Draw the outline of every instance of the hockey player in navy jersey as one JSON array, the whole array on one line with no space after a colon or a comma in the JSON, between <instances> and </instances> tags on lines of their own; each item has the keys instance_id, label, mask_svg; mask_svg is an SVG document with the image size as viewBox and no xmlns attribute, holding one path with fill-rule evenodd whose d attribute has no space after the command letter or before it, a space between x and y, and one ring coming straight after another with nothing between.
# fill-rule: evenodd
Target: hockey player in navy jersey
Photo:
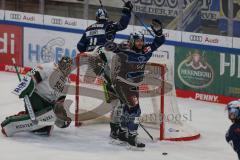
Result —
<instances>
[{"instance_id":1,"label":"hockey player in navy jersey","mask_svg":"<svg viewBox=\"0 0 240 160\"><path fill-rule=\"evenodd\" d=\"M111 130L110 136L114 139L126 142L132 147L137 148L144 148L145 144L142 143L137 140L139 122L138 119L141 115L141 111L139 103L139 85L142 83L144 76L145 65L151 57L154 51L156 51L165 41L165 37L162 33L162 23L158 20L153 20L152 30L155 33L155 37L152 43L145 44L144 39L144 35L140 33L135 33L131 34L127 42L124 42L120 44L116 44L117 48L113 51L115 54L112 61L111 72L111 83L114 90L115 94L122 104L115 108L112 115L112 120L110 124ZM105 46L105 50L108 50L107 46Z\"/></svg>"},{"instance_id":2,"label":"hockey player in navy jersey","mask_svg":"<svg viewBox=\"0 0 240 160\"><path fill-rule=\"evenodd\" d=\"M78 41L77 47L80 53L87 52L88 52L88 54L92 55L97 52L96 51L98 47L96 46L103 46L106 42L113 41L115 38L116 32L126 29L130 21L131 17L131 13L133 6L130 0L124 4L124 6L122 10L122 15L119 21L119 22L108 21L108 14L106 10L102 8L98 9L96 13L96 20L97 22L89 26L85 31L82 37L79 42ZM93 82L94 82L95 78L93 77L99 76L102 72L101 68L107 61L107 57L103 54L94 57L90 57L92 58L89 62L86 73L84 77L84 81Z\"/></svg>"},{"instance_id":3,"label":"hockey player in navy jersey","mask_svg":"<svg viewBox=\"0 0 240 160\"><path fill-rule=\"evenodd\" d=\"M86 52L93 51L96 47L97 46L102 46L108 41L113 41L115 37L116 32L126 29L130 21L131 17L131 13L133 6L130 0L128 2L124 4L124 6L122 10L122 14L121 18L119 22L108 21L108 14L106 10L102 8L98 9L96 13L96 20L97 22L89 26L84 33L80 41L78 42L77 47L80 52Z\"/></svg>"},{"instance_id":4,"label":"hockey player in navy jersey","mask_svg":"<svg viewBox=\"0 0 240 160\"><path fill-rule=\"evenodd\" d=\"M228 117L232 122L233 123L230 127L227 133L226 134L226 141L232 146L234 150L238 155L238 159L240 160L240 100L236 100L238 101L233 101L228 104L227 107L228 113Z\"/></svg>"}]
</instances>

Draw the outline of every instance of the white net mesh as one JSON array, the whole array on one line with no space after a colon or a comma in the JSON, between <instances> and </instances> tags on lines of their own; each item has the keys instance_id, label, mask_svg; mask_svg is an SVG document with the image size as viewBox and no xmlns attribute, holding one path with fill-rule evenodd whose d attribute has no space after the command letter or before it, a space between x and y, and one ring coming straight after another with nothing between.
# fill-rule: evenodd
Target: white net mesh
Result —
<instances>
[{"instance_id":1,"label":"white net mesh","mask_svg":"<svg viewBox=\"0 0 240 160\"><path fill-rule=\"evenodd\" d=\"M154 64L161 68L162 71L165 71L165 74L159 74L161 80L164 80L164 84L162 84L160 91L160 95L156 95L147 99L144 98L140 99L140 105L142 109L143 123L145 126L159 130L160 132L152 131L154 138L159 138L162 140L191 140L196 139L200 136L198 132L188 125L187 125L186 121L191 119L185 116L191 116L189 115L185 115L180 113L179 108L177 102L175 87L174 82L174 73L173 66L170 64L159 65L161 64ZM152 66L155 67L157 66Z\"/></svg>"}]
</instances>

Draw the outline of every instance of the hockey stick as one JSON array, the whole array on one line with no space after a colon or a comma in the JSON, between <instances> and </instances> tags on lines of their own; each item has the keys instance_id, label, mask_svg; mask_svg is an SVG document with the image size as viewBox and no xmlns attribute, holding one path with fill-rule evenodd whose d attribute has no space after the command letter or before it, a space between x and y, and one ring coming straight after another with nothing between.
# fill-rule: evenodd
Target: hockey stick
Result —
<instances>
[{"instance_id":1,"label":"hockey stick","mask_svg":"<svg viewBox=\"0 0 240 160\"><path fill-rule=\"evenodd\" d=\"M139 123L139 124L142 128L147 134L150 138L153 142L154 141L153 137L147 130L142 123Z\"/></svg>"},{"instance_id":2,"label":"hockey stick","mask_svg":"<svg viewBox=\"0 0 240 160\"><path fill-rule=\"evenodd\" d=\"M30 101L28 96L27 95L24 97L24 101L29 114L30 118L34 124L37 124L38 122L36 119L35 113L34 112ZM14 58L12 58L12 61L18 77L19 81L21 81L21 79L20 74L16 65L16 62Z\"/></svg>"},{"instance_id":3,"label":"hockey stick","mask_svg":"<svg viewBox=\"0 0 240 160\"><path fill-rule=\"evenodd\" d=\"M101 0L99 0L100 5L103 10L103 5Z\"/></svg>"},{"instance_id":4,"label":"hockey stick","mask_svg":"<svg viewBox=\"0 0 240 160\"><path fill-rule=\"evenodd\" d=\"M152 32L148 27L139 16L135 14L136 13L132 11L133 14L143 27L149 32L151 36L155 37L155 36ZM122 0L123 3L126 4L125 0Z\"/></svg>"}]
</instances>

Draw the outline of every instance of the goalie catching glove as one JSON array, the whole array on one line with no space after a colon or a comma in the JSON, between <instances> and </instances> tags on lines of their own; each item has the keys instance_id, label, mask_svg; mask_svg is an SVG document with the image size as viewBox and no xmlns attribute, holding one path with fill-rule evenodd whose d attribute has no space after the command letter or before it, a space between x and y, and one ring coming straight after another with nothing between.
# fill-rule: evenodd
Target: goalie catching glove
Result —
<instances>
[{"instance_id":1,"label":"goalie catching glove","mask_svg":"<svg viewBox=\"0 0 240 160\"><path fill-rule=\"evenodd\" d=\"M152 23L151 27L156 36L161 36L163 32L162 25L161 21L157 19L153 19L152 22Z\"/></svg>"}]
</instances>

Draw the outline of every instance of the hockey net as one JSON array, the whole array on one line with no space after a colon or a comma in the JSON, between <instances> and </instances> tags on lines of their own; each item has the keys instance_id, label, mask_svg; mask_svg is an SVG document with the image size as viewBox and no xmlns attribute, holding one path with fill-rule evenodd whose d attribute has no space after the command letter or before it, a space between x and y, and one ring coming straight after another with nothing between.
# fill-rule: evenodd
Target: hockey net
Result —
<instances>
[{"instance_id":1,"label":"hockey net","mask_svg":"<svg viewBox=\"0 0 240 160\"><path fill-rule=\"evenodd\" d=\"M186 117L180 113L177 102L174 81L174 73L173 68L171 64L147 63L145 70L145 77L143 83L140 87L140 96L139 101L142 112L141 116L140 121L146 128L148 128L155 139L163 140L180 141L184 141L198 139L200 136L199 132L189 126L186 122ZM77 68L76 79L76 94L74 98L75 100L75 126L78 127L85 124L102 123L109 122L111 116L112 104L105 103L104 91L101 77L96 77L95 73L87 73L87 69L89 66L89 55L83 54L77 57L77 61L76 64Z\"/></svg>"}]
</instances>

